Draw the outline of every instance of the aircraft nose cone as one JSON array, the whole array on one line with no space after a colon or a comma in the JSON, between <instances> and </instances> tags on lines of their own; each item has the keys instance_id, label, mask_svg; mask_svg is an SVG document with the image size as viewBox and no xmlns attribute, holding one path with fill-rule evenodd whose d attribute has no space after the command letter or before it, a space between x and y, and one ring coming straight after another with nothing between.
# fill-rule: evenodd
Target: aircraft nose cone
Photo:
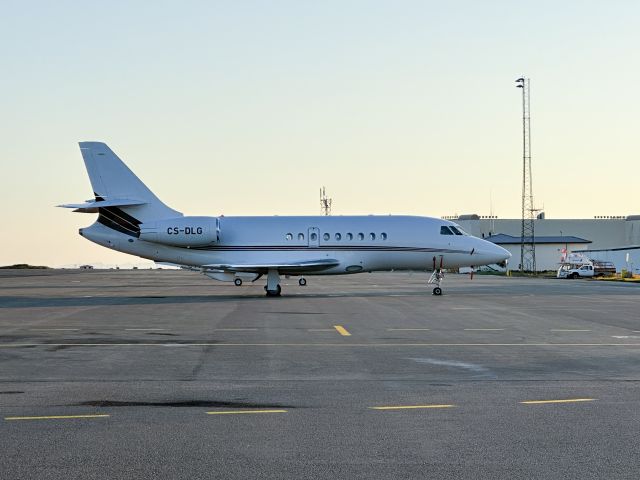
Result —
<instances>
[{"instance_id":1,"label":"aircraft nose cone","mask_svg":"<svg viewBox=\"0 0 640 480\"><path fill-rule=\"evenodd\" d=\"M486 240L482 240L482 246L480 250L482 259L487 264L498 264L507 260L511 258L511 253L507 250L500 246Z\"/></svg>"},{"instance_id":2,"label":"aircraft nose cone","mask_svg":"<svg viewBox=\"0 0 640 480\"><path fill-rule=\"evenodd\" d=\"M489 252L493 263L499 263L507 260L511 258L512 254L507 250L500 246L495 244L491 244L491 248Z\"/></svg>"},{"instance_id":3,"label":"aircraft nose cone","mask_svg":"<svg viewBox=\"0 0 640 480\"><path fill-rule=\"evenodd\" d=\"M512 254L507 250L502 247L496 245L494 246L498 249L497 250L496 254L502 256L501 261L507 260L511 258Z\"/></svg>"}]
</instances>

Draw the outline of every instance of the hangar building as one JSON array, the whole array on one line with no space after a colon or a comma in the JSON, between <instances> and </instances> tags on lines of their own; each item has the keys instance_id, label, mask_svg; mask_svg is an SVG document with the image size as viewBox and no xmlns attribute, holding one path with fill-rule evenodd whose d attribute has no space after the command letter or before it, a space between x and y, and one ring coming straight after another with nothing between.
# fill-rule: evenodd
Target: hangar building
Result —
<instances>
[{"instance_id":1,"label":"hangar building","mask_svg":"<svg viewBox=\"0 0 640 480\"><path fill-rule=\"evenodd\" d=\"M611 261L615 264L618 271L627 267L626 256L627 251L631 252L630 259L640 254L640 215L618 216L601 216L590 219L548 219L542 215L534 221L536 240L536 264L538 270L556 270L565 247L568 253L580 251L593 259ZM473 214L442 217L460 224L470 234L493 241L510 251L513 256L510 262L510 269L517 269L520 255L521 219L501 219L494 216L483 216ZM637 264L640 268L640 257Z\"/></svg>"}]
</instances>

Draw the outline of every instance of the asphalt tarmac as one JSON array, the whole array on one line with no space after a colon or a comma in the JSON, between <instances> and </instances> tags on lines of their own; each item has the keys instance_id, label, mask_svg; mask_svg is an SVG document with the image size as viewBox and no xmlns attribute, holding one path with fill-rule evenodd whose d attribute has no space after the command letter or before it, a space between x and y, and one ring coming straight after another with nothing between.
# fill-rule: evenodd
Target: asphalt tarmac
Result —
<instances>
[{"instance_id":1,"label":"asphalt tarmac","mask_svg":"<svg viewBox=\"0 0 640 480\"><path fill-rule=\"evenodd\" d=\"M440 298L432 295L424 273L363 274L343 277L308 277L307 287L297 286L297 279L283 279L283 297L265 298L262 284L238 286L216 282L191 271L0 271L0 479L388 479L639 478L640 472L640 289L639 285L577 280L559 280L449 275Z\"/></svg>"}]
</instances>

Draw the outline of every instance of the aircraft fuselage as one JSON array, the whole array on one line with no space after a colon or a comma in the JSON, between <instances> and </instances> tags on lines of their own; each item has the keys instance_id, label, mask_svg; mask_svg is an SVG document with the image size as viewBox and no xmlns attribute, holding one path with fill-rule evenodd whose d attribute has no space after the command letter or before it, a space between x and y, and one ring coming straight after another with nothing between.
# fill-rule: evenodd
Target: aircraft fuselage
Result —
<instances>
[{"instance_id":1,"label":"aircraft fuselage","mask_svg":"<svg viewBox=\"0 0 640 480\"><path fill-rule=\"evenodd\" d=\"M81 235L94 242L115 250L153 260L197 267L213 264L264 263L282 264L323 259L335 259L338 265L319 271L312 269L305 271L296 270L295 274L346 274L367 271L406 270L425 270L433 267L454 268L499 263L509 256L504 249L490 242L464 234L441 234L441 228L455 223L435 218L412 216L319 216L217 217L219 224L219 240L208 245L188 246L164 245L143 240L136 236L116 231L97 222L91 226L80 230ZM198 225L182 227L183 235L197 235ZM288 273L284 267L279 273Z\"/></svg>"}]
</instances>

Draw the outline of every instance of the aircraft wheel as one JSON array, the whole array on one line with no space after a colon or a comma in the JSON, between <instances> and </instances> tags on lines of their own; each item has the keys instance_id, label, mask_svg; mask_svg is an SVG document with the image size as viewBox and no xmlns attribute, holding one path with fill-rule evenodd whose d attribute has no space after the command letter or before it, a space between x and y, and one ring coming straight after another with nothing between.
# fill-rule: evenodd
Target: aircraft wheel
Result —
<instances>
[{"instance_id":1,"label":"aircraft wheel","mask_svg":"<svg viewBox=\"0 0 640 480\"><path fill-rule=\"evenodd\" d=\"M281 287L279 284L276 289L277 290L266 290L266 296L270 297L274 297L282 295L281 294Z\"/></svg>"},{"instance_id":2,"label":"aircraft wheel","mask_svg":"<svg viewBox=\"0 0 640 480\"><path fill-rule=\"evenodd\" d=\"M433 290L433 295L439 296L442 295L442 289L439 287L435 287Z\"/></svg>"},{"instance_id":3,"label":"aircraft wheel","mask_svg":"<svg viewBox=\"0 0 640 480\"><path fill-rule=\"evenodd\" d=\"M241 278L235 278L234 280L234 284L237 286L241 286L243 282Z\"/></svg>"},{"instance_id":4,"label":"aircraft wheel","mask_svg":"<svg viewBox=\"0 0 640 480\"><path fill-rule=\"evenodd\" d=\"M300 278L298 282L300 286L306 286L307 282L305 278Z\"/></svg>"}]
</instances>

